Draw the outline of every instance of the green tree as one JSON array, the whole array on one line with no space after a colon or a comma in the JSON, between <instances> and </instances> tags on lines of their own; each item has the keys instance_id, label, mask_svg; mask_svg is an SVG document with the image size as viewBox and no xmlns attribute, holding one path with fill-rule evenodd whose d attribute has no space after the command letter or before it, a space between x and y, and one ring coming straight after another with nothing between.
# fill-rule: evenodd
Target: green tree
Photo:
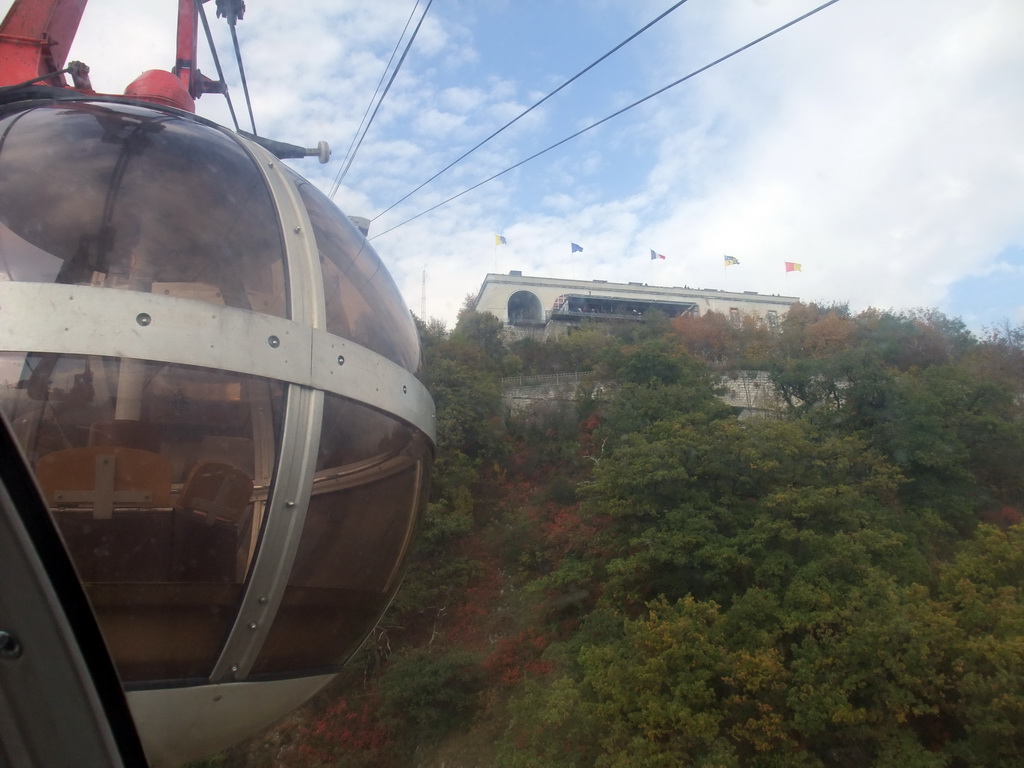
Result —
<instances>
[{"instance_id":1,"label":"green tree","mask_svg":"<svg viewBox=\"0 0 1024 768\"><path fill-rule=\"evenodd\" d=\"M455 728L465 726L476 710L482 683L482 671L476 659L470 654L461 650L432 651L428 648L411 651L394 660L388 666L380 681L381 708L380 715L385 722L389 722L394 732L402 733L402 740L410 753L425 743L436 740Z\"/></svg>"},{"instance_id":2,"label":"green tree","mask_svg":"<svg viewBox=\"0 0 1024 768\"><path fill-rule=\"evenodd\" d=\"M474 363L482 370L489 369L503 376L506 371L506 361L509 355L504 342L504 327L501 321L490 312L479 312L472 309L470 299L459 313L456 324L449 339L454 347L464 343L476 352Z\"/></svg>"},{"instance_id":3,"label":"green tree","mask_svg":"<svg viewBox=\"0 0 1024 768\"><path fill-rule=\"evenodd\" d=\"M953 650L956 655L956 694L950 698L946 720L952 733L949 751L961 766L983 765L1004 768L1019 765L1024 757L1024 732L1019 725L1024 719L1024 549L1024 525L1014 525L1004 532L990 526L980 526L974 539L963 546L954 561L942 570L940 595L946 602L958 628Z\"/></svg>"},{"instance_id":4,"label":"green tree","mask_svg":"<svg viewBox=\"0 0 1024 768\"><path fill-rule=\"evenodd\" d=\"M779 590L802 568L830 563L852 581L873 565L884 565L906 577L920 573L924 566L911 549L891 506L900 478L890 465L855 437L833 437L806 421L738 421L726 419L712 423L660 422L623 439L610 462L601 462L585 490L585 511L594 516L609 516L614 522L603 533L614 556L603 565L609 592L616 600L634 602L663 594L674 600L689 593L726 604L751 586Z\"/></svg>"}]
</instances>

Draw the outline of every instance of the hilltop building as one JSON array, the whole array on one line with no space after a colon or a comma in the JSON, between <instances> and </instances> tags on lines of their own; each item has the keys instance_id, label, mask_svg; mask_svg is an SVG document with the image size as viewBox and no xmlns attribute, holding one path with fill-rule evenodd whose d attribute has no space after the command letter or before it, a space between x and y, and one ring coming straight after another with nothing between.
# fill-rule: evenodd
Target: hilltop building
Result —
<instances>
[{"instance_id":1,"label":"hilltop building","mask_svg":"<svg viewBox=\"0 0 1024 768\"><path fill-rule=\"evenodd\" d=\"M684 287L662 287L633 282L627 284L596 280L582 280L526 276L515 270L506 274L487 274L475 301L475 310L493 314L509 327L524 335L558 335L585 321L620 320L641 320L649 312L655 309L670 317L688 314L701 315L711 311L719 312L738 323L743 316L754 315L773 324L799 299L795 297L761 294L751 291L738 292Z\"/></svg>"}]
</instances>

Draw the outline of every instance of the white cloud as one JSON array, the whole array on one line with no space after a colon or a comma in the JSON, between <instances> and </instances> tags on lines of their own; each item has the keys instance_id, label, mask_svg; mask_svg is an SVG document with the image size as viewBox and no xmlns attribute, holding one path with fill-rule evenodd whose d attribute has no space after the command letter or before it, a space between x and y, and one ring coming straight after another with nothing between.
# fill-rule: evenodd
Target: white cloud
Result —
<instances>
[{"instance_id":1,"label":"white cloud","mask_svg":"<svg viewBox=\"0 0 1024 768\"><path fill-rule=\"evenodd\" d=\"M419 311L423 265L428 273L428 313L452 321L463 300L494 269L580 277L798 294L806 298L888 307L942 305L951 285L968 276L990 274L1007 247L1024 244L1024 91L1024 50L1019 43L1024 7L1018 0L863 0L841 3L521 168L375 241L413 310ZM660 3L562 3L539 6L506 3L434 5L337 198L343 208L371 218L609 47L576 33L583 20L601 19L620 39L663 10ZM295 164L327 190L409 15L410 5L369 0L313 0L298 10L267 0L252 0L238 30L261 134L309 146L327 138L336 152L331 165ZM812 8L816 0L694 0L372 226L375 234L520 160L591 121L683 75ZM90 64L99 90L118 92L140 71L173 64L173 1L91 0L73 54ZM560 46L554 65L535 78L522 54L537 24L549 25ZM243 127L245 113L224 21L211 19ZM225 122L228 113L218 96L205 96L199 112ZM654 267L644 260L649 247L670 257ZM501 19L518 21L516 14L533 13L526 24L494 28ZM723 272L721 254L735 254L743 264ZM803 273L783 274L783 260L802 261ZM583 243L586 252L569 261L567 243ZM510 244L494 253L494 232L509 236ZM214 74L201 44L201 68Z\"/></svg>"},{"instance_id":2,"label":"white cloud","mask_svg":"<svg viewBox=\"0 0 1024 768\"><path fill-rule=\"evenodd\" d=\"M427 109L419 112L412 125L416 131L429 135L434 138L442 138L456 136L462 136L466 120L465 116L433 109Z\"/></svg>"},{"instance_id":3,"label":"white cloud","mask_svg":"<svg viewBox=\"0 0 1024 768\"><path fill-rule=\"evenodd\" d=\"M771 50L755 49L709 80L717 92L704 103L715 115L699 125L707 133L696 142L712 146L717 125L725 124L728 145L711 148L713 167L702 168L705 184L694 199L682 188L666 228L691 234L685 244L719 259L721 251L747 256L729 277L769 292L778 283L782 259L805 264L797 290L804 296L883 306L933 305L942 301L947 285L1024 233L1014 210L1020 209L1024 187L1017 127L1024 114L1006 72L993 84L993 57L1004 67L1012 39L1006 13L1024 20L1008 3L918 5L912 29L894 30L890 3L839 5L824 12L814 33L798 28L777 37ZM690 172L700 161L675 140L652 178L663 185ZM735 15L732 20L748 36L771 27L750 15ZM706 285L717 270L697 270ZM1023 58L1013 52L1018 76Z\"/></svg>"},{"instance_id":4,"label":"white cloud","mask_svg":"<svg viewBox=\"0 0 1024 768\"><path fill-rule=\"evenodd\" d=\"M477 109L486 101L486 94L481 88L449 87L443 89L439 96L440 102L446 107L456 111L465 112Z\"/></svg>"}]
</instances>

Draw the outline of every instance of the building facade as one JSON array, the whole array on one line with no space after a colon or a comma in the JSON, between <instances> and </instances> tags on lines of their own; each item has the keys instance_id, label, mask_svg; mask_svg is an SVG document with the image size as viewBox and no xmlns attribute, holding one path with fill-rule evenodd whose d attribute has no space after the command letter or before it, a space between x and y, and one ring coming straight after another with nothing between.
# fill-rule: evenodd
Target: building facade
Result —
<instances>
[{"instance_id":1,"label":"building facade","mask_svg":"<svg viewBox=\"0 0 1024 768\"><path fill-rule=\"evenodd\" d=\"M559 334L586 320L640 320L653 309L671 317L719 312L738 323L744 316L755 316L773 324L800 300L796 297L760 294L752 291L732 292L718 290L652 286L642 283L617 283L600 280L581 280L525 276L519 270L506 274L487 274L476 298L475 310L494 314L508 327L527 333Z\"/></svg>"}]
</instances>

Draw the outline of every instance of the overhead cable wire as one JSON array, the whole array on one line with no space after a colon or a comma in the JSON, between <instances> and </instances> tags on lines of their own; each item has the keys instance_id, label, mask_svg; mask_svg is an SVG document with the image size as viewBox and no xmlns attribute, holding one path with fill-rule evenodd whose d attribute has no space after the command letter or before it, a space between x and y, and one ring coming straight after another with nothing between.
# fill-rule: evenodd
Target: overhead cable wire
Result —
<instances>
[{"instance_id":1,"label":"overhead cable wire","mask_svg":"<svg viewBox=\"0 0 1024 768\"><path fill-rule=\"evenodd\" d=\"M371 221L375 220L406 200L425 186L433 181L495 137L548 100L630 42L648 29L689 0L679 0L675 4L566 81L460 156L390 206L379 213Z\"/></svg>"},{"instance_id":2,"label":"overhead cable wire","mask_svg":"<svg viewBox=\"0 0 1024 768\"><path fill-rule=\"evenodd\" d=\"M31 79L18 83L0 87L0 93L3 93L25 87L55 77L73 72L74 67L70 65L60 70L43 74Z\"/></svg>"},{"instance_id":3,"label":"overhead cable wire","mask_svg":"<svg viewBox=\"0 0 1024 768\"><path fill-rule=\"evenodd\" d=\"M344 166L340 171L335 182L335 187L338 188L350 168L361 145L383 101L390 89L419 31L432 4L433 0L428 0L427 4L387 84L378 101L362 134Z\"/></svg>"},{"instance_id":4,"label":"overhead cable wire","mask_svg":"<svg viewBox=\"0 0 1024 768\"><path fill-rule=\"evenodd\" d=\"M229 23L233 43L241 81L252 128L253 136L258 135L254 120L252 105L250 97L240 49L237 36L236 27L235 23Z\"/></svg>"},{"instance_id":5,"label":"overhead cable wire","mask_svg":"<svg viewBox=\"0 0 1024 768\"><path fill-rule=\"evenodd\" d=\"M835 4L841 0L829 0L823 4L700 68L572 134L505 169L405 220L368 239L375 239L437 209L527 163L647 101L737 55Z\"/></svg>"},{"instance_id":6,"label":"overhead cable wire","mask_svg":"<svg viewBox=\"0 0 1024 768\"><path fill-rule=\"evenodd\" d=\"M240 127L234 109L230 94L227 87L219 58L212 35L211 29L203 5L202 0L195 0L195 5L199 13L218 76L220 83L224 86L223 94L226 100L230 115L236 131L240 131Z\"/></svg>"},{"instance_id":7,"label":"overhead cable wire","mask_svg":"<svg viewBox=\"0 0 1024 768\"><path fill-rule=\"evenodd\" d=\"M359 124L341 163L342 168L351 154L358 137L379 93L393 62L419 4L419 0L416 0L400 36L396 43L389 60L382 73L374 92L369 101ZM332 201L340 185L340 167L339 172L328 196Z\"/></svg>"}]
</instances>

